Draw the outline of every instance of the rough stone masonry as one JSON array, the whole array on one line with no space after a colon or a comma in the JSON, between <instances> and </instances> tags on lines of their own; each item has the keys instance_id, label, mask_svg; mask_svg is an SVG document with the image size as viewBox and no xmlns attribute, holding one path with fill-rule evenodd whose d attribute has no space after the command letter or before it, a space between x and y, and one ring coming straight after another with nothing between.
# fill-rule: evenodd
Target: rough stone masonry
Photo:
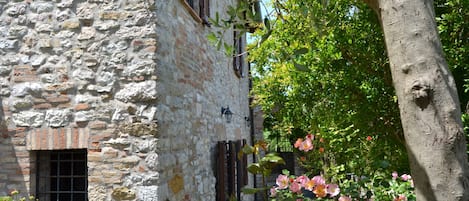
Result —
<instances>
[{"instance_id":1,"label":"rough stone masonry","mask_svg":"<svg viewBox=\"0 0 469 201\"><path fill-rule=\"evenodd\" d=\"M46 151L75 150L87 150L87 196L90 201L121 200L163 201L168 200L215 200L215 143L220 140L249 139L249 130L244 118L249 115L248 98L248 78L235 76L231 59L207 43L206 34L215 29L203 25L192 16L182 0L0 0L0 131L0 195L6 195L13 190L19 190L22 195L37 194L38 177L37 154ZM235 1L212 1L210 13L220 12ZM231 123L226 123L220 113L220 107L229 107L235 114ZM232 34L227 34L227 41L232 41Z\"/></svg>"}]
</instances>

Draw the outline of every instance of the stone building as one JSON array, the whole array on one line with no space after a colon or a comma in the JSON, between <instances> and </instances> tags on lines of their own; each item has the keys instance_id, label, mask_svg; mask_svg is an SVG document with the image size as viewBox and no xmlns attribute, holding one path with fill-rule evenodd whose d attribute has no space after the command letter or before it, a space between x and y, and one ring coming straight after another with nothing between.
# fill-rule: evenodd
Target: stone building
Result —
<instances>
[{"instance_id":1,"label":"stone building","mask_svg":"<svg viewBox=\"0 0 469 201\"><path fill-rule=\"evenodd\" d=\"M215 147L218 141L229 140L250 139L248 94L249 89L248 68L244 61L227 56L207 42L207 34L216 28L206 25L207 16L222 12L236 0L39 0L0 0L0 118L1 122L0 151L0 196L9 194L13 190L18 190L23 196L31 194L43 201L53 200L68 201L140 200L145 201L215 200L216 173ZM220 110L229 106L233 114L231 123L227 123ZM245 43L228 33L225 39L238 45Z\"/></svg>"}]
</instances>

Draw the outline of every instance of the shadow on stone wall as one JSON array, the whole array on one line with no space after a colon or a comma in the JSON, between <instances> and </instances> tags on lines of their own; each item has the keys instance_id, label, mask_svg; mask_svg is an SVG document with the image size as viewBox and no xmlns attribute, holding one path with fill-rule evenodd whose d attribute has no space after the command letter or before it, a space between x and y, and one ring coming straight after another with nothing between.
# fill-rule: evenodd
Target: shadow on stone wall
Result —
<instances>
[{"instance_id":1,"label":"shadow on stone wall","mask_svg":"<svg viewBox=\"0 0 469 201\"><path fill-rule=\"evenodd\" d=\"M26 129L9 129L7 124L8 120L3 109L4 104L2 99L0 96L0 130L1 134L0 139L0 196L8 195L14 190L18 190L21 196L28 196L30 192L28 192L27 184L32 176L30 169L31 166L29 158L30 153L26 150L25 141ZM14 148L18 145L18 148Z\"/></svg>"}]
</instances>

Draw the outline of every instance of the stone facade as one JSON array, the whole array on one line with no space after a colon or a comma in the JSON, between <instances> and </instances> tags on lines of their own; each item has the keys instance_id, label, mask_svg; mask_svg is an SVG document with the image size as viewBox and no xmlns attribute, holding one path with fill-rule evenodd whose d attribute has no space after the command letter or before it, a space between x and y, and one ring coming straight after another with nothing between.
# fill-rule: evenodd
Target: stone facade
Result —
<instances>
[{"instance_id":1,"label":"stone facade","mask_svg":"<svg viewBox=\"0 0 469 201\"><path fill-rule=\"evenodd\" d=\"M92 201L113 200L171 201L176 200L215 200L215 143L222 140L249 139L249 127L245 120L249 114L248 91L248 78L234 75L232 58L218 51L207 42L206 35L214 29L203 25L183 0L84 0L32 1L2 0L0 4L0 118L1 122L0 151L0 195L6 195L13 190L19 190L22 195L37 194L39 153L49 150L86 150L87 170L87 198ZM210 14L221 12L234 1L210 0ZM221 107L227 106L234 112L232 123L226 123L221 114ZM233 41L232 34L227 34L226 41Z\"/></svg>"}]
</instances>

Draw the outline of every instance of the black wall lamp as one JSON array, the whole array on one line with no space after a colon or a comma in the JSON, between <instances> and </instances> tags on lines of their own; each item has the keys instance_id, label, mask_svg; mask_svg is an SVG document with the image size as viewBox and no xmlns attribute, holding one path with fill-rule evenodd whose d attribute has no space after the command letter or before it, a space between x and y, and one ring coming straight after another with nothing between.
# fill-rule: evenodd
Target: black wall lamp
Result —
<instances>
[{"instance_id":1,"label":"black wall lamp","mask_svg":"<svg viewBox=\"0 0 469 201\"><path fill-rule=\"evenodd\" d=\"M226 122L227 123L231 123L232 117L233 114L229 108L229 106L225 107L227 108L223 107L221 109L221 115L224 116L225 116Z\"/></svg>"},{"instance_id":2,"label":"black wall lamp","mask_svg":"<svg viewBox=\"0 0 469 201\"><path fill-rule=\"evenodd\" d=\"M244 118L246 122L247 127L250 127L251 125L251 118L249 117L244 117Z\"/></svg>"}]
</instances>

